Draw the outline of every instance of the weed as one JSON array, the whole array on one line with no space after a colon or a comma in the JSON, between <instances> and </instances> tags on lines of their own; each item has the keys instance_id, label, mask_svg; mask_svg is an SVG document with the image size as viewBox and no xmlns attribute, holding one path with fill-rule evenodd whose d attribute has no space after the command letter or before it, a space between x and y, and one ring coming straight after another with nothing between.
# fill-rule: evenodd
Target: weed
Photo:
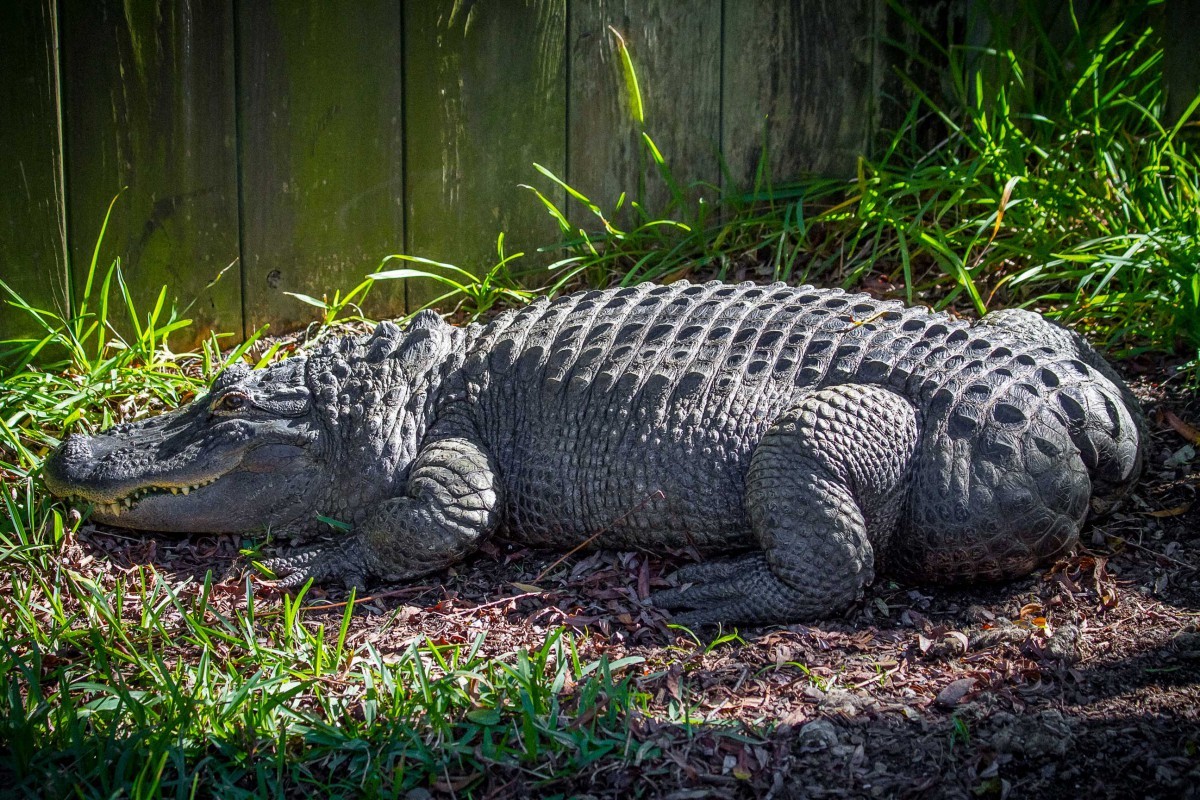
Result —
<instances>
[{"instance_id":1,"label":"weed","mask_svg":"<svg viewBox=\"0 0 1200 800\"><path fill-rule=\"evenodd\" d=\"M812 684L816 688L822 692L829 692L835 685L835 681L830 678L826 678L812 671L806 664L796 661L788 661L785 665L794 667L802 673Z\"/></svg>"},{"instance_id":2,"label":"weed","mask_svg":"<svg viewBox=\"0 0 1200 800\"><path fill-rule=\"evenodd\" d=\"M952 725L949 744L952 753L957 745L970 746L971 737L970 726L968 722L960 716L955 715L952 719Z\"/></svg>"},{"instance_id":3,"label":"weed","mask_svg":"<svg viewBox=\"0 0 1200 800\"><path fill-rule=\"evenodd\" d=\"M340 290L335 290L332 300L325 296L319 299L306 294L291 292L282 292L306 304L322 310L319 327L328 328L341 321L366 319L359 304L364 301L374 282L371 278L367 278L343 295ZM349 317L341 316L348 308L354 313Z\"/></svg>"},{"instance_id":4,"label":"weed","mask_svg":"<svg viewBox=\"0 0 1200 800\"><path fill-rule=\"evenodd\" d=\"M562 286L562 280L554 287L539 289L524 289L509 268L509 264L522 257L524 253L506 254L504 248L504 236L502 232L497 238L497 261L481 276L454 265L412 255L396 254L384 257L380 270L368 276L370 280L414 279L428 279L449 289L430 301L421 308L442 307L445 303L455 302L455 308L463 307L473 319L485 314L499 303L521 306L541 295L553 295ZM435 268L440 271L412 268L382 269L389 261L401 261Z\"/></svg>"}]
</instances>

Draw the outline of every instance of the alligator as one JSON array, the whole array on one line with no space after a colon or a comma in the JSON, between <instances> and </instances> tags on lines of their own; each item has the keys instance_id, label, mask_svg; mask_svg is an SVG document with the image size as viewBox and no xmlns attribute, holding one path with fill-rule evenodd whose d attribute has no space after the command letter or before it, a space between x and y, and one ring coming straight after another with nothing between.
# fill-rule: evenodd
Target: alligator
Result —
<instances>
[{"instance_id":1,"label":"alligator","mask_svg":"<svg viewBox=\"0 0 1200 800\"><path fill-rule=\"evenodd\" d=\"M1007 310L971 322L863 294L806 287L678 283L576 293L505 312L486 325L451 326L430 310L417 314L405 329L384 321L371 334L333 339L261 370L233 363L216 378L208 393L172 413L117 425L93 437L73 433L46 461L43 473L49 491L90 509L92 520L130 528L185 532L269 532L291 538L298 548L266 562L284 587L319 581L405 580L463 561L493 532L528 547L570 549L584 545L703 554L648 599L686 625L794 622L842 614L880 573L908 582L946 584L1020 577L1070 551L1091 508L1107 507L1137 480L1145 438L1138 404L1108 364L1078 335L1029 311Z\"/></svg>"}]
</instances>

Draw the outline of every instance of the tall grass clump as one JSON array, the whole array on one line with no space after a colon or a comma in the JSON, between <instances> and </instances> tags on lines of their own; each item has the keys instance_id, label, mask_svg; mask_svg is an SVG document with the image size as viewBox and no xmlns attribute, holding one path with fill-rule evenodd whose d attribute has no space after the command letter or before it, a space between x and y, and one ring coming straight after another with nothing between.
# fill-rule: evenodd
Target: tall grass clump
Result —
<instances>
[{"instance_id":1,"label":"tall grass clump","mask_svg":"<svg viewBox=\"0 0 1200 800\"><path fill-rule=\"evenodd\" d=\"M857 261L852 277L897 261L910 287L928 276L952 278L948 299L965 292L979 314L991 305L1020 303L1049 312L1120 348L1150 347L1195 353L1200 346L1200 216L1200 166L1196 162L1194 116L1200 97L1193 100L1180 120L1167 118L1160 3L1089 5L1086 17L1065 5L1066 19L1052 29L1043 22L1043 4L1022 2L1016 25L1010 17L991 19L992 41L981 47L935 45L949 66L949 94L941 99L912 84L920 100L881 158L864 161L852 198L855 202L836 215L857 251L872 254ZM932 113L947 132L944 140L933 149L922 146L920 118Z\"/></svg>"},{"instance_id":2,"label":"tall grass clump","mask_svg":"<svg viewBox=\"0 0 1200 800\"><path fill-rule=\"evenodd\" d=\"M175 404L198 388L201 376L190 375L167 345L169 335L190 326L190 320L178 318L174 308L166 306L167 286L162 288L151 311L139 315L117 261L105 270L99 265L102 243L116 198L108 209L89 263L83 288L73 313L34 307L0 279L0 303L8 313L29 315L37 335L0 342L0 467L26 477L36 469L45 450L59 442L56 435L72 427L108 426L121 414L120 406L136 396L145 401ZM205 348L206 373L212 374L219 352L215 345ZM124 314L116 311L123 302ZM118 322L127 332L118 332Z\"/></svg>"}]
</instances>

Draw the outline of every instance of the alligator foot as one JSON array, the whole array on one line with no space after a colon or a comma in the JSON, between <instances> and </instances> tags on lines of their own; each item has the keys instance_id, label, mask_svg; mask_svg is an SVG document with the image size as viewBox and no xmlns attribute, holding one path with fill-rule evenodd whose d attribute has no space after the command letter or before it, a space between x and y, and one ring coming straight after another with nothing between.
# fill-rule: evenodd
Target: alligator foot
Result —
<instances>
[{"instance_id":1,"label":"alligator foot","mask_svg":"<svg viewBox=\"0 0 1200 800\"><path fill-rule=\"evenodd\" d=\"M792 588L773 574L763 553L754 553L730 560L690 565L677 571L673 577L678 587L656 592L650 596L651 605L669 610L687 609L672 616L672 622L688 627L698 627L736 620L753 624L827 616L841 608L825 606L810 593Z\"/></svg>"},{"instance_id":2,"label":"alligator foot","mask_svg":"<svg viewBox=\"0 0 1200 800\"><path fill-rule=\"evenodd\" d=\"M299 587L310 579L319 582L327 580L341 580L348 589L357 589L360 593L364 591L368 574L367 561L356 538L350 538L339 542L318 545L297 549L286 555L263 560L262 564L278 576L277 586L285 589Z\"/></svg>"}]
</instances>

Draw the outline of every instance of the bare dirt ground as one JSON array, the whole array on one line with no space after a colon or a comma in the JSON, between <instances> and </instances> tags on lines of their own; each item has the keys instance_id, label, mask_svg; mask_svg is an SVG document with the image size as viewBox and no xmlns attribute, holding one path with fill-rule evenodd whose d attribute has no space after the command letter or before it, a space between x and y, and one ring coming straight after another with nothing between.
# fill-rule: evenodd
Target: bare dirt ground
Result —
<instances>
[{"instance_id":1,"label":"bare dirt ground","mask_svg":"<svg viewBox=\"0 0 1200 800\"><path fill-rule=\"evenodd\" d=\"M594 769L536 786L517 768L500 768L469 785L474 796L519 797L557 792L592 797L862 797L1011 798L1112 797L1181 798L1200 797L1200 460L1195 457L1200 400L1166 387L1152 375L1133 378L1154 435L1144 480L1119 513L1089 526L1078 554L1022 581L960 590L931 589L881 582L842 620L739 631L741 638L708 646L716 632L703 631L702 644L666 626L667 616L642 602L687 555L670 558L638 553L587 552L570 555L534 553L496 542L468 564L416 587L383 587L356 612L349 644L371 641L380 651L401 648L414 639L466 643L487 630L488 653L539 645L554 625L577 628L583 657L643 655L633 682L649 696L647 715L635 711L633 757L601 759ZM211 569L233 589L241 573L235 537L130 537L128 533L84 528L76 554L112 569L147 563L181 578ZM701 722L686 727L669 721L671 705L691 705ZM450 775L423 796L450 796L465 785ZM224 593L220 602L237 603L240 590Z\"/></svg>"}]
</instances>

